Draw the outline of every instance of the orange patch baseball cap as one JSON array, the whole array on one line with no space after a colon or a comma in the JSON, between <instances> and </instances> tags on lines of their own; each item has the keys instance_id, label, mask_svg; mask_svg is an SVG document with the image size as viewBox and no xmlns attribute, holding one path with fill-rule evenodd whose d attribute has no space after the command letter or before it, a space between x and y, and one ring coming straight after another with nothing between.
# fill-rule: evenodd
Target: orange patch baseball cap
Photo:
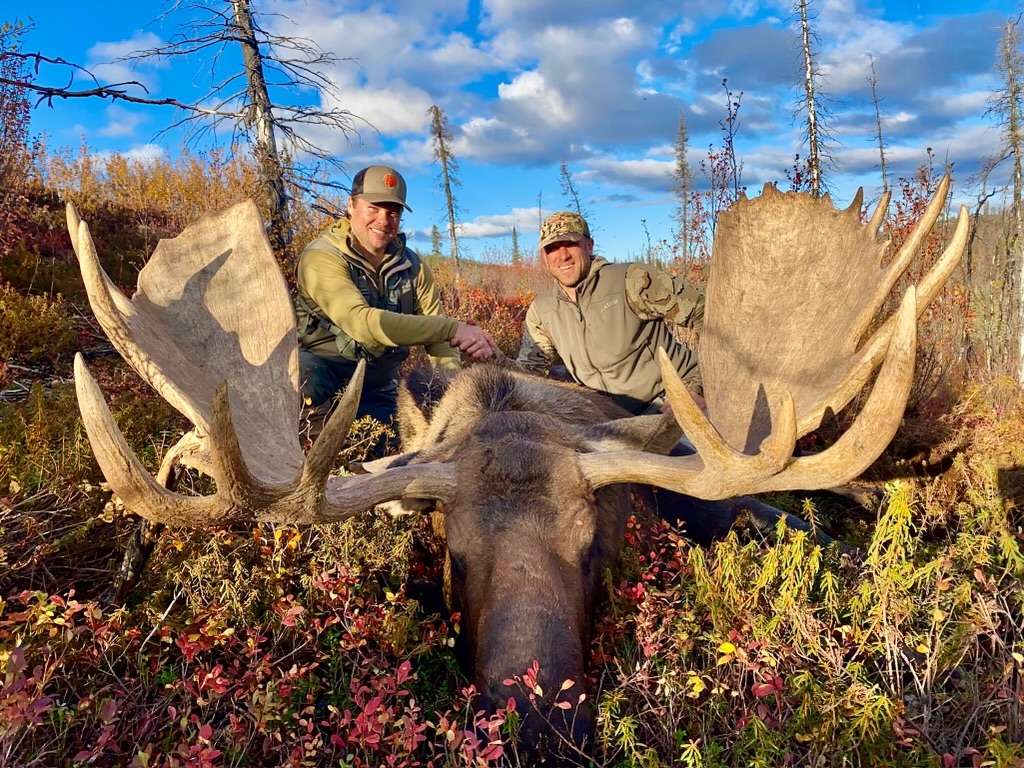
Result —
<instances>
[{"instance_id":1,"label":"orange patch baseball cap","mask_svg":"<svg viewBox=\"0 0 1024 768\"><path fill-rule=\"evenodd\" d=\"M353 178L350 193L352 197L361 197L371 203L381 203L388 202L400 204L407 210L412 211L406 202L407 189L405 180L399 172L389 166L370 166L357 172Z\"/></svg>"}]
</instances>

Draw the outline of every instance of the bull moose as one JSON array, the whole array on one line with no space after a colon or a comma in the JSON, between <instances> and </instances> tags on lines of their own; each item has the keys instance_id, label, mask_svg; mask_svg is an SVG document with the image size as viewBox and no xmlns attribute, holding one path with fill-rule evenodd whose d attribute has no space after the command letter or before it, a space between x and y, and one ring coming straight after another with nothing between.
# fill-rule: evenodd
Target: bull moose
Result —
<instances>
[{"instance_id":1,"label":"bull moose","mask_svg":"<svg viewBox=\"0 0 1024 768\"><path fill-rule=\"evenodd\" d=\"M567 699L578 702L600 576L616 560L629 510L628 484L646 484L709 500L767 491L827 488L854 479L880 455L898 429L910 390L916 350L916 321L959 262L968 234L968 212L961 208L955 232L931 271L903 295L898 311L884 320L875 317L942 211L951 182L946 176L909 240L884 264L889 242L879 237L889 195L866 221L861 218L862 192L842 211L827 199L766 186L759 198L742 199L722 214L716 231L699 349L707 411L697 407L663 353L660 360L671 416L626 417L579 388L487 364L457 374L431 412L402 404L404 453L370 464L370 473L338 477L330 473L356 410L362 379L362 366L306 456L300 447L298 359L295 321L286 285L251 201L189 226L178 238L161 241L139 277L135 297L127 299L103 272L87 224L68 206L68 225L94 313L115 347L140 375L195 426L169 451L155 480L128 447L81 355L75 359L76 390L85 427L103 473L127 507L146 518L173 526L217 526L246 521L309 523L344 520L388 501L442 510L454 607L462 612L467 663L485 708L521 694L503 682L539 660L544 701L522 704L521 743L534 747L544 733L576 749L592 739L592 720L585 703L571 710L549 709L563 679L576 681ZM872 389L849 430L821 454L794 456L795 441L850 402L881 366ZM213 477L217 492L208 496L181 496L160 483L176 461ZM682 432L697 451L687 456L667 455Z\"/></svg>"}]
</instances>

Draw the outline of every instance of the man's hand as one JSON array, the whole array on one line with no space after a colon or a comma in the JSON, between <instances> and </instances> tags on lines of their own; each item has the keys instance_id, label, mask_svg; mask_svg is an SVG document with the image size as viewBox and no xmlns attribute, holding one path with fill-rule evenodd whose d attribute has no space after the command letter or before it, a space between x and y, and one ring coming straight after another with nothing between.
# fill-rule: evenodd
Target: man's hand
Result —
<instances>
[{"instance_id":1,"label":"man's hand","mask_svg":"<svg viewBox=\"0 0 1024 768\"><path fill-rule=\"evenodd\" d=\"M481 361L489 359L497 352L497 346L490 334L475 326L460 322L455 333L450 340L451 345L475 361Z\"/></svg>"}]
</instances>

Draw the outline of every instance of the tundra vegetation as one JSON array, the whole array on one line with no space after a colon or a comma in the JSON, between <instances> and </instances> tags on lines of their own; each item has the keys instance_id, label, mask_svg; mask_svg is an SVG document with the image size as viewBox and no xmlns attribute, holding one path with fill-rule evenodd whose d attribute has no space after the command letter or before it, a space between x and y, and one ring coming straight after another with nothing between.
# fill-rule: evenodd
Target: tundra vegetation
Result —
<instances>
[{"instance_id":1,"label":"tundra vegetation","mask_svg":"<svg viewBox=\"0 0 1024 768\"><path fill-rule=\"evenodd\" d=\"M126 605L109 602L109 586L137 521L106 488L85 437L70 378L73 353L84 352L132 449L152 471L188 425L121 363L90 314L65 228L64 203L70 200L91 226L105 271L128 293L158 239L175 235L197 217L254 196L259 174L245 159L190 155L144 165L114 157L101 166L87 149L63 153L25 146L0 195L3 252L0 299L0 766L478 765L519 763L512 744L524 706L480 715L454 653L461 620L438 609L443 552L426 518L368 514L343 523L308 526L238 524L215 532L168 530L160 537L148 569ZM780 529L768 538L744 526L705 550L637 505L618 565L603 576L605 603L591 640L589 680L578 682L595 708L598 741L592 763L604 766L890 765L899 766L1019 766L1024 764L1024 558L1020 502L1024 494L1024 397L1015 381L1014 311L1002 304L1008 212L978 209L969 260L929 309L920 329L918 372L909 412L891 447L867 474L883 496L869 508L817 494L783 493L769 498L848 544L823 546L806 533ZM511 355L531 292L544 282L535 264L483 265L464 259L458 276L446 260L437 265L449 313L480 320ZM897 247L919 219L939 180L928 163L893 187L897 198L886 225ZM944 220L928 238L908 280L916 281L942 251L953 224ZM525 701L551 693L539 687L543 671L530 664L512 679ZM297 247L324 223L316 209L295 206ZM849 424L845 413L803 442L808 450ZM345 450L356 459L373 425L355 424ZM674 265L700 280L707 262L688 256ZM179 478L181 492L209 492L197 475Z\"/></svg>"}]
</instances>

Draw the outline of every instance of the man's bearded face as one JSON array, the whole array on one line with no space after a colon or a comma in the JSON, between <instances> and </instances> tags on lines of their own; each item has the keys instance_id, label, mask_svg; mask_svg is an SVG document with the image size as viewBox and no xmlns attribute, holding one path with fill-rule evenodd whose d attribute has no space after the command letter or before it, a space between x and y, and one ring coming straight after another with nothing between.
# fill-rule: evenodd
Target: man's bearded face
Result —
<instances>
[{"instance_id":1,"label":"man's bearded face","mask_svg":"<svg viewBox=\"0 0 1024 768\"><path fill-rule=\"evenodd\" d=\"M550 274L564 287L573 288L588 274L592 259L593 242L587 239L580 242L574 241L561 241L550 243L543 248L543 258L545 266Z\"/></svg>"}]
</instances>

